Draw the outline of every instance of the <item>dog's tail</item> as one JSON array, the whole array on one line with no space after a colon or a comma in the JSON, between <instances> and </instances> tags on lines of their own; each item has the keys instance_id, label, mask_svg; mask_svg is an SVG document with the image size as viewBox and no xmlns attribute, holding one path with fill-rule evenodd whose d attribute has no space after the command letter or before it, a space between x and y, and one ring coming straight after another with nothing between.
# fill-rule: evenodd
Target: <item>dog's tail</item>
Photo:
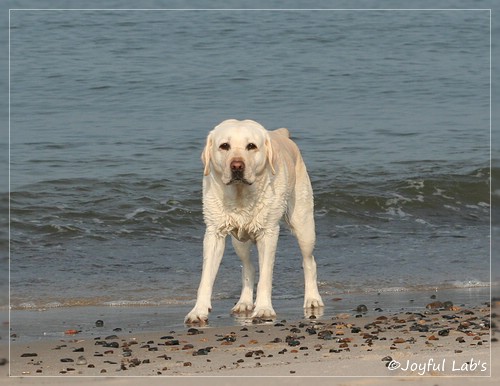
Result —
<instances>
[{"instance_id":1,"label":"dog's tail","mask_svg":"<svg viewBox=\"0 0 500 386\"><path fill-rule=\"evenodd\" d=\"M290 134L288 129L284 128L280 128L275 130L274 129L274 133L285 136L285 137L290 138Z\"/></svg>"}]
</instances>

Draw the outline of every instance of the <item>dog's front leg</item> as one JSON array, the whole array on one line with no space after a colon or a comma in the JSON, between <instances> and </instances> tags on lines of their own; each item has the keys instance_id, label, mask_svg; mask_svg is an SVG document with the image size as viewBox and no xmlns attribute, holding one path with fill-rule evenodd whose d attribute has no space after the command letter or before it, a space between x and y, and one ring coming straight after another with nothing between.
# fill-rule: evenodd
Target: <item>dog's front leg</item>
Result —
<instances>
[{"instance_id":1,"label":"dog's front leg","mask_svg":"<svg viewBox=\"0 0 500 386\"><path fill-rule=\"evenodd\" d=\"M279 226L265 231L264 235L256 241L259 257L259 282L258 282L256 299L254 311L252 317L269 319L267 318L275 318L276 314L272 306L272 284L274 263L279 233Z\"/></svg>"},{"instance_id":2,"label":"dog's front leg","mask_svg":"<svg viewBox=\"0 0 500 386\"><path fill-rule=\"evenodd\" d=\"M211 299L214 282L221 262L225 247L225 237L213 231L207 229L204 239L203 249L203 263L202 274L198 290L196 303L193 309L185 318L185 323L190 324L206 324L208 321L208 315L211 310Z\"/></svg>"}]
</instances>

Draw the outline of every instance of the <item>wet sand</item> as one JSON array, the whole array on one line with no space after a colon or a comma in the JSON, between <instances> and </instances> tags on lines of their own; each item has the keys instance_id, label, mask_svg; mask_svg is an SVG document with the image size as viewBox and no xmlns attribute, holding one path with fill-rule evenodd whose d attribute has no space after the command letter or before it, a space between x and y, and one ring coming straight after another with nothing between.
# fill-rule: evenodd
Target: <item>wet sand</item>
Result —
<instances>
[{"instance_id":1,"label":"wet sand","mask_svg":"<svg viewBox=\"0 0 500 386\"><path fill-rule=\"evenodd\" d=\"M1 367L3 374L9 368L12 382L23 383L34 378L38 381L66 383L71 376L71 381L83 382L98 379L106 379L112 384L133 384L134 376L144 377L185 376L207 377L262 376L285 377L292 382L293 377L313 376L328 377L370 377L357 379L356 384L367 384L379 380L386 385L389 377L410 380L423 379L458 380L444 376L462 377L483 382L488 381L492 371L499 366L498 356L489 357L492 346L497 353L496 342L491 343L490 308L488 304L468 308L452 307L446 310L437 303L437 308L427 308L417 311L394 313L365 314L358 312L339 314L329 319L305 319L298 321L278 321L237 326L211 328L187 327L174 331L131 333L104 329L101 336L84 336L77 331L66 331L66 335L60 339L26 342L11 341L10 363ZM222 378L216 378L218 384L223 384Z\"/></svg>"}]
</instances>

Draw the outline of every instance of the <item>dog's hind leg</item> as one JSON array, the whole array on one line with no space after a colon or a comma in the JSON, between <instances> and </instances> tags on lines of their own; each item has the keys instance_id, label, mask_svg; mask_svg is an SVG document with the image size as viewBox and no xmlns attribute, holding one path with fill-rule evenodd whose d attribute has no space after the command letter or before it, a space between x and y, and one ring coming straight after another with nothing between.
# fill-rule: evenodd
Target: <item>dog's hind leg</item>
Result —
<instances>
[{"instance_id":1,"label":"dog's hind leg","mask_svg":"<svg viewBox=\"0 0 500 386\"><path fill-rule=\"evenodd\" d=\"M305 286L304 307L307 309L324 307L324 305L317 286L317 271L315 259L313 255L315 240L314 208L311 185L308 178L303 178L300 186L296 186L295 195L288 211L288 221L293 232L297 238L303 259L303 265Z\"/></svg>"}]
</instances>

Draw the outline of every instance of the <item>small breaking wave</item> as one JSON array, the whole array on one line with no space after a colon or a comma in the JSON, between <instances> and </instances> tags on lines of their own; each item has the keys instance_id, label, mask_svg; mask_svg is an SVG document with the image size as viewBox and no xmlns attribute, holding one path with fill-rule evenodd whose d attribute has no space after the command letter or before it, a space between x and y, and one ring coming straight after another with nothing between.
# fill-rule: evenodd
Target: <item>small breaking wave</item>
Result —
<instances>
[{"instance_id":1,"label":"small breaking wave","mask_svg":"<svg viewBox=\"0 0 500 386\"><path fill-rule=\"evenodd\" d=\"M329 185L319 184L320 188L315 190L315 199L316 209L318 217L347 218L381 221L394 219L405 220L411 219L424 224L458 221L466 223L475 222L489 222L490 202L490 172L488 168L480 168L466 175L440 175L400 180L372 182L368 183L352 182L337 183Z\"/></svg>"},{"instance_id":2,"label":"small breaking wave","mask_svg":"<svg viewBox=\"0 0 500 386\"><path fill-rule=\"evenodd\" d=\"M12 192L11 197L12 240L16 243L26 239L26 234L35 239L47 237L68 238L87 237L96 238L129 237L150 233L158 235L169 234L177 229L181 233L183 228L201 226L203 219L200 188L196 185L179 189L185 191L176 194L169 183L159 180L135 181L103 181L82 179L48 181L30 186L26 190ZM420 224L463 223L488 223L490 211L490 169L481 167L465 175L439 175L387 181L379 178L378 182L350 181L320 181L314 182L316 216L340 223L344 219L353 220L371 221L375 224L390 220L413 221Z\"/></svg>"},{"instance_id":3,"label":"small breaking wave","mask_svg":"<svg viewBox=\"0 0 500 386\"><path fill-rule=\"evenodd\" d=\"M25 301L11 302L10 309L15 310L34 311L32 310L40 311L61 308L84 307L116 307L120 308L180 306L189 306L195 303L195 299L189 296L179 297L175 297L172 293L172 297L165 297L157 299L122 299L108 300L100 298L65 299L46 301L40 299L36 301ZM323 282L319 284L320 290L326 296L345 294L359 295L366 294L393 294L413 292L433 292L447 290L462 290L488 288L491 286L499 286L500 283L493 283L471 280L464 281L451 281L435 284L430 283L426 284L416 284L405 286L382 287L370 286L357 287L349 285L340 286L337 282L334 289L330 283ZM274 301L283 301L303 298L301 294L278 294L273 296ZM223 294L214 294L213 300L216 301L236 299L236 297L229 297Z\"/></svg>"}]
</instances>

